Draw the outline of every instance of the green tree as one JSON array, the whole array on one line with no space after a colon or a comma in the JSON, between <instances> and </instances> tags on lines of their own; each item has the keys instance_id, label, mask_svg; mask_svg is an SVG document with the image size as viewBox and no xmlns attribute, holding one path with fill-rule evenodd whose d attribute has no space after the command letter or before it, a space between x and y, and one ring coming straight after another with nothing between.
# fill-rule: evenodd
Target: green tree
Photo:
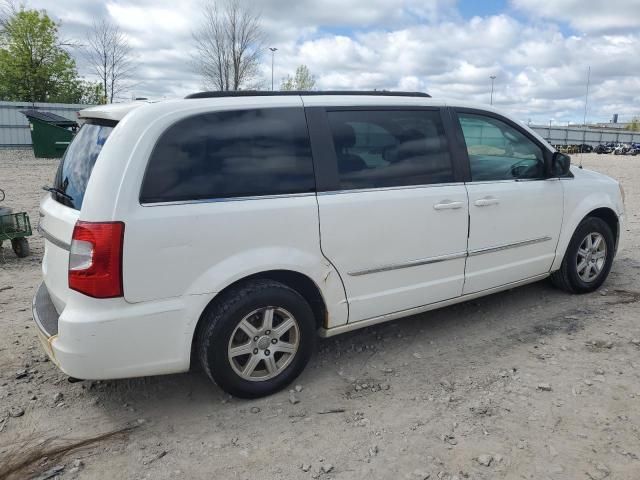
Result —
<instances>
[{"instance_id":1,"label":"green tree","mask_svg":"<svg viewBox=\"0 0 640 480\"><path fill-rule=\"evenodd\" d=\"M281 90L290 91L307 91L315 89L316 82L315 77L310 72L307 66L303 64L297 67L294 77L288 75L283 81L280 88Z\"/></svg>"},{"instance_id":2,"label":"green tree","mask_svg":"<svg viewBox=\"0 0 640 480\"><path fill-rule=\"evenodd\" d=\"M91 105L104 104L105 100L104 89L101 82L93 82L82 79L77 79L76 81L71 83L65 91L65 95L58 100L62 103L73 103Z\"/></svg>"},{"instance_id":3,"label":"green tree","mask_svg":"<svg viewBox=\"0 0 640 480\"><path fill-rule=\"evenodd\" d=\"M50 18L45 11L29 10L23 8L14 11L4 19L0 33L0 99L14 101L51 102L66 102L77 95L79 81L75 61L65 49L65 44L60 40L58 32L59 25Z\"/></svg>"},{"instance_id":4,"label":"green tree","mask_svg":"<svg viewBox=\"0 0 640 480\"><path fill-rule=\"evenodd\" d=\"M626 128L628 130L636 132L640 131L640 121L637 119L639 118L633 118L629 124Z\"/></svg>"}]
</instances>

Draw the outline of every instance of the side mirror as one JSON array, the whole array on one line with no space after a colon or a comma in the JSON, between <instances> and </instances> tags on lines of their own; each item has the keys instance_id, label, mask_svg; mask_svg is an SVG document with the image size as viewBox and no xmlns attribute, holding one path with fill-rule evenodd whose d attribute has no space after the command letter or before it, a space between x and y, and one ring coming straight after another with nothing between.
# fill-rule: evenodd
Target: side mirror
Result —
<instances>
[{"instance_id":1,"label":"side mirror","mask_svg":"<svg viewBox=\"0 0 640 480\"><path fill-rule=\"evenodd\" d=\"M556 151L552 157L550 169L550 177L563 177L568 175L570 171L571 160L570 156L560 152Z\"/></svg>"}]
</instances>

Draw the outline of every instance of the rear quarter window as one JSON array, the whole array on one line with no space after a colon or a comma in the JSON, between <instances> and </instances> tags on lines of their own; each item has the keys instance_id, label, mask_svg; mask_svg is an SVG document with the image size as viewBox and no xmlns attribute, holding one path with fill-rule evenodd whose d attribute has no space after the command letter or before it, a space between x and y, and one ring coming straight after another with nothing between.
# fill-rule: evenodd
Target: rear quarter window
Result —
<instances>
[{"instance_id":1,"label":"rear quarter window","mask_svg":"<svg viewBox=\"0 0 640 480\"><path fill-rule=\"evenodd\" d=\"M115 126L115 122L87 121L80 129L67 149L60 162L54 181L54 186L66 195L52 194L57 201L69 207L80 210L85 196L87 185L97 158L112 131Z\"/></svg>"},{"instance_id":2,"label":"rear quarter window","mask_svg":"<svg viewBox=\"0 0 640 480\"><path fill-rule=\"evenodd\" d=\"M239 110L202 114L184 119L169 127L158 140L150 157L141 190L140 203L154 203L311 192L315 191L315 184L312 161L305 116L302 108L273 108L264 109Z\"/></svg>"}]
</instances>

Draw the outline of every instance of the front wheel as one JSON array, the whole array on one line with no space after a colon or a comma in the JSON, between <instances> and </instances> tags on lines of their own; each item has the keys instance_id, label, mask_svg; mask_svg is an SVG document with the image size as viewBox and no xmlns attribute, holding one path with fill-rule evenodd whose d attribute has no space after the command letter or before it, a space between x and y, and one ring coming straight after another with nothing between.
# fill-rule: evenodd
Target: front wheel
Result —
<instances>
[{"instance_id":1,"label":"front wheel","mask_svg":"<svg viewBox=\"0 0 640 480\"><path fill-rule=\"evenodd\" d=\"M310 306L298 292L281 283L269 280L255 280L226 292L205 311L197 336L198 357L207 375L225 391L237 397L254 398L269 395L287 386L300 374L308 362L315 344L315 318Z\"/></svg>"},{"instance_id":2,"label":"front wheel","mask_svg":"<svg viewBox=\"0 0 640 480\"><path fill-rule=\"evenodd\" d=\"M571 293L587 293L598 289L606 279L611 269L615 248L614 236L608 224L599 218L589 217L582 221L574 233L566 252L560 269L551 276L553 283L558 287Z\"/></svg>"}]
</instances>

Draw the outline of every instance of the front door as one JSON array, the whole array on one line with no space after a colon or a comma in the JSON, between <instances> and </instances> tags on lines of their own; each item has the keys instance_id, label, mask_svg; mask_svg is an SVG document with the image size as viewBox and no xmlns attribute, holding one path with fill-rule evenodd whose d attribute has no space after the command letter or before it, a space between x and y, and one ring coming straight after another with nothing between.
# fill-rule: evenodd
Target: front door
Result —
<instances>
[{"instance_id":1,"label":"front door","mask_svg":"<svg viewBox=\"0 0 640 480\"><path fill-rule=\"evenodd\" d=\"M494 115L468 110L462 110L457 113L467 148L471 177L467 184L470 222L464 293L468 294L537 276L549 272L554 259L563 216L563 186L558 179L545 179L544 159L545 149L523 129L509 121Z\"/></svg>"},{"instance_id":2,"label":"front door","mask_svg":"<svg viewBox=\"0 0 640 480\"><path fill-rule=\"evenodd\" d=\"M332 178L324 188L319 187L318 198L322 251L340 273L347 295L350 322L376 317L460 296L463 288L468 224L467 194L463 183L457 182L439 109L385 109L359 107L352 109L328 109L307 117L311 119L312 143L318 145L318 126L324 125L326 143L332 146L321 153L314 147L314 162L320 165L322 179ZM325 171L331 165L334 172Z\"/></svg>"}]
</instances>

